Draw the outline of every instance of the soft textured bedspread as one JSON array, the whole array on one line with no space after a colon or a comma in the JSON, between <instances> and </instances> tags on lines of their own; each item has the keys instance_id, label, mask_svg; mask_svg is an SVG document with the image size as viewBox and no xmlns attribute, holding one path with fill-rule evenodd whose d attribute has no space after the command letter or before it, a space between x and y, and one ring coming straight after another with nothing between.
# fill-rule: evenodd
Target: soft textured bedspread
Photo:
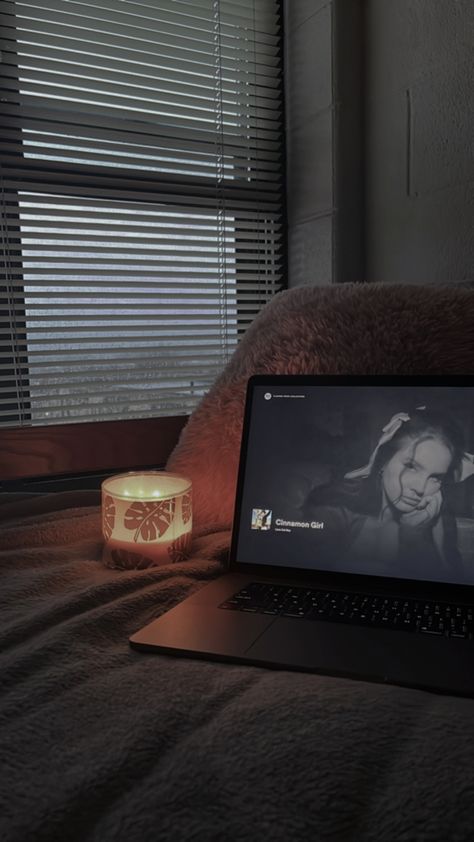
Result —
<instances>
[{"instance_id":1,"label":"soft textured bedspread","mask_svg":"<svg viewBox=\"0 0 474 842\"><path fill-rule=\"evenodd\" d=\"M1 626L0 637L0 839L4 842L83 842L169 840L361 840L472 840L474 836L474 701L355 681L144 654L129 649L128 635L219 573L229 533L211 531L195 540L192 558L186 562L142 571L115 571L104 568L96 494L78 494L34 498L1 504L0 571Z\"/></svg>"}]
</instances>

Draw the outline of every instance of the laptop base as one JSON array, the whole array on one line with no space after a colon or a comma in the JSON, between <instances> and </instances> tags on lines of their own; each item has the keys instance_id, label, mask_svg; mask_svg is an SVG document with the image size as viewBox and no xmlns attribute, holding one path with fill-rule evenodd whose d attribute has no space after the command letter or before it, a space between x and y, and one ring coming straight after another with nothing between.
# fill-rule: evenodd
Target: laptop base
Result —
<instances>
[{"instance_id":1,"label":"laptop base","mask_svg":"<svg viewBox=\"0 0 474 842\"><path fill-rule=\"evenodd\" d=\"M199 658L271 668L302 671L372 681L461 696L474 697L474 641L434 638L416 633L338 624L325 621L315 621L229 611L215 607L249 582L248 576L230 573L209 584L130 637L131 647L159 654Z\"/></svg>"}]
</instances>

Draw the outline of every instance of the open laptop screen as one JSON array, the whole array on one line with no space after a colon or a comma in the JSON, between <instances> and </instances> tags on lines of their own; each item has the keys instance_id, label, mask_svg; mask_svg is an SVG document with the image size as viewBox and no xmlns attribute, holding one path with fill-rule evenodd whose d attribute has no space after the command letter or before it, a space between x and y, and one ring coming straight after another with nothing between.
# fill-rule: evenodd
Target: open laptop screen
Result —
<instances>
[{"instance_id":1,"label":"open laptop screen","mask_svg":"<svg viewBox=\"0 0 474 842\"><path fill-rule=\"evenodd\" d=\"M237 527L236 559L241 563L261 564L459 584L474 584L474 456L474 386L388 385L343 385L301 382L276 379L253 387L243 479Z\"/></svg>"}]
</instances>

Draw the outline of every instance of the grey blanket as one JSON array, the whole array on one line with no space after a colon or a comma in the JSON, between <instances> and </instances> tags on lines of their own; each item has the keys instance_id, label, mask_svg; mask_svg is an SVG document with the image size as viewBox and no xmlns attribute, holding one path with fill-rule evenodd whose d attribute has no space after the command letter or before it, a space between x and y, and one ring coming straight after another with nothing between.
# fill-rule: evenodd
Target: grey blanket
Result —
<instances>
[{"instance_id":1,"label":"grey blanket","mask_svg":"<svg viewBox=\"0 0 474 842\"><path fill-rule=\"evenodd\" d=\"M196 538L190 561L149 570L113 571L102 566L98 502L93 494L34 497L0 505L0 603L0 839L4 842L87 842L169 840L358 840L472 840L474 836L474 701L357 681L144 654L129 649L128 635L219 573L229 534L210 531Z\"/></svg>"}]
</instances>

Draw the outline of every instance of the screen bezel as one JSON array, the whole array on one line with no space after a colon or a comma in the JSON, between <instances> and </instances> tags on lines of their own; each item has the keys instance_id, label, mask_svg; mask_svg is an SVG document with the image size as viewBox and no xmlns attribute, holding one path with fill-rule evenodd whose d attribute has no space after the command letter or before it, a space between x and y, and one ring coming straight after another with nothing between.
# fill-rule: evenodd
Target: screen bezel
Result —
<instances>
[{"instance_id":1,"label":"screen bezel","mask_svg":"<svg viewBox=\"0 0 474 842\"><path fill-rule=\"evenodd\" d=\"M346 386L449 387L474 389L474 376L463 375L446 377L435 375L426 376L412 375L402 377L379 375L352 376L348 375L252 375L247 385L233 523L229 563L229 571L256 577L306 583L341 590L358 590L376 593L434 599L445 602L451 601L472 603L474 599L474 585L373 576L295 567L241 562L237 559L238 534L241 515L241 503L243 494L252 409L256 386L272 387L322 385Z\"/></svg>"}]
</instances>

